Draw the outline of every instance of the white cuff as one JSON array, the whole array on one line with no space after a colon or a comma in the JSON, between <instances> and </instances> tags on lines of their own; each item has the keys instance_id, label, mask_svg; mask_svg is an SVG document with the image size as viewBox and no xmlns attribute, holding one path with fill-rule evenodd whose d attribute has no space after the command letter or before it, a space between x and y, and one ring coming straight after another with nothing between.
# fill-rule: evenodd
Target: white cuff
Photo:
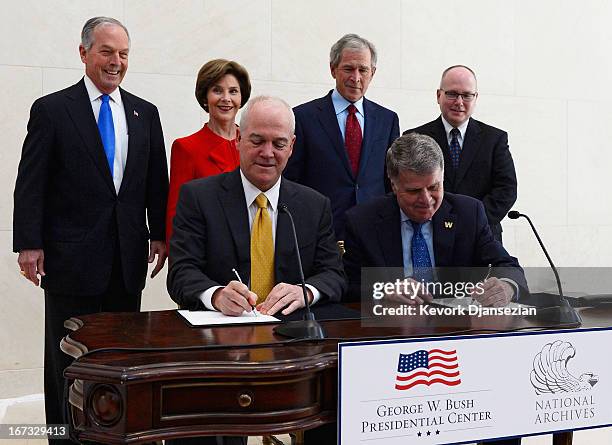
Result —
<instances>
[{"instance_id":1,"label":"white cuff","mask_svg":"<svg viewBox=\"0 0 612 445\"><path fill-rule=\"evenodd\" d=\"M518 301L519 297L519 288L517 283L513 280L509 278L499 278L500 281L504 281L508 283L513 286L514 290L514 294L511 300L513 302L514 302Z\"/></svg>"},{"instance_id":2,"label":"white cuff","mask_svg":"<svg viewBox=\"0 0 612 445\"><path fill-rule=\"evenodd\" d=\"M306 284L306 287L310 290L311 290L313 297L311 304L312 305L316 304L320 299L321 297L320 291L313 286L309 284Z\"/></svg>"},{"instance_id":3,"label":"white cuff","mask_svg":"<svg viewBox=\"0 0 612 445\"><path fill-rule=\"evenodd\" d=\"M215 291L218 289L222 288L224 286L214 286L209 288L205 291L199 296L200 301L204 304L205 308L211 310L216 310L212 304L212 297Z\"/></svg>"}]
</instances>

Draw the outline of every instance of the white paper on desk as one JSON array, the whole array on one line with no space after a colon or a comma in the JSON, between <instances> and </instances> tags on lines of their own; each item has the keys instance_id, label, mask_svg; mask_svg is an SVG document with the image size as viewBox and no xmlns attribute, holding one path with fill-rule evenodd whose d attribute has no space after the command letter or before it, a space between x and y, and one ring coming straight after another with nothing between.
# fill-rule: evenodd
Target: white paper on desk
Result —
<instances>
[{"instance_id":1,"label":"white paper on desk","mask_svg":"<svg viewBox=\"0 0 612 445\"><path fill-rule=\"evenodd\" d=\"M452 297L448 298L437 298L433 300L433 302L442 306L455 308L458 307L462 307L466 308L470 305L480 305L480 303L476 302L470 297L462 298L457 298ZM530 306L514 302L509 302L506 307L513 308L517 308L521 307L525 308L532 307Z\"/></svg>"},{"instance_id":2,"label":"white paper on desk","mask_svg":"<svg viewBox=\"0 0 612 445\"><path fill-rule=\"evenodd\" d=\"M257 313L257 316L254 312L245 312L240 316L228 316L216 311L200 311L178 310L177 312L189 322L193 326L208 326L219 325L242 324L263 323L280 322L280 320L273 316Z\"/></svg>"}]
</instances>

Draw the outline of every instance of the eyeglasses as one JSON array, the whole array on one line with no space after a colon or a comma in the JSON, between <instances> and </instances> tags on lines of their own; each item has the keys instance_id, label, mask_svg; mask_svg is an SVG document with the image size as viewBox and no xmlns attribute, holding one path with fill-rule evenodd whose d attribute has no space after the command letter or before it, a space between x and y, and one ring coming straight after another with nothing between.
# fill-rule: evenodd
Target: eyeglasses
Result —
<instances>
[{"instance_id":1,"label":"eyeglasses","mask_svg":"<svg viewBox=\"0 0 612 445\"><path fill-rule=\"evenodd\" d=\"M457 100L460 96L464 102L470 102L474 100L477 95L477 93L461 93L454 91L450 91L440 90L444 92L446 98L450 100Z\"/></svg>"}]
</instances>

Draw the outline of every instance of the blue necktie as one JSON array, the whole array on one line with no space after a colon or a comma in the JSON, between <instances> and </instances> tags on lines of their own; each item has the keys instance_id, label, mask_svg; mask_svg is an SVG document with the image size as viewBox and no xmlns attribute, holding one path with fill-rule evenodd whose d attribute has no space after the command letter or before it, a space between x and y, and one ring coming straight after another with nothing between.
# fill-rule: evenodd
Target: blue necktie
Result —
<instances>
[{"instance_id":1,"label":"blue necktie","mask_svg":"<svg viewBox=\"0 0 612 445\"><path fill-rule=\"evenodd\" d=\"M413 234L411 243L411 247L413 271L413 278L417 281L433 282L432 265L427 244L422 234L421 230L423 224L410 221L413 228Z\"/></svg>"},{"instance_id":2,"label":"blue necktie","mask_svg":"<svg viewBox=\"0 0 612 445\"><path fill-rule=\"evenodd\" d=\"M100 109L98 121L98 126L106 157L110 168L111 176L113 176L113 172L115 151L115 136L113 118L109 102L110 96L106 94L101 96L102 103Z\"/></svg>"},{"instance_id":3,"label":"blue necktie","mask_svg":"<svg viewBox=\"0 0 612 445\"><path fill-rule=\"evenodd\" d=\"M450 150L450 155L452 163L453 168L458 168L460 159L461 149L460 145L458 141L459 130L457 128L453 128L450 133L451 135L451 140L449 148Z\"/></svg>"}]
</instances>

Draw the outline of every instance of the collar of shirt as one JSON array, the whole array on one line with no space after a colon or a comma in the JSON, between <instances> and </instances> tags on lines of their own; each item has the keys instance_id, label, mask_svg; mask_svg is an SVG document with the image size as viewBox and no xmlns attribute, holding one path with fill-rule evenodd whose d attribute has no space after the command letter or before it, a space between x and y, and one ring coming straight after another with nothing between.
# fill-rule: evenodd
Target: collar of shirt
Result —
<instances>
[{"instance_id":1,"label":"collar of shirt","mask_svg":"<svg viewBox=\"0 0 612 445\"><path fill-rule=\"evenodd\" d=\"M357 108L357 112L362 116L364 116L363 103L363 97L357 101L353 103L347 100L334 88L331 97L335 112L337 116L345 111L348 115L347 107L352 104Z\"/></svg>"},{"instance_id":2,"label":"collar of shirt","mask_svg":"<svg viewBox=\"0 0 612 445\"><path fill-rule=\"evenodd\" d=\"M348 106L352 104L338 93L337 89L334 89L331 96L339 127L343 142L345 139L346 124L348 116ZM363 107L363 96L361 99L353 104L357 109L356 116L360 126L363 137L364 131L365 117Z\"/></svg>"},{"instance_id":3,"label":"collar of shirt","mask_svg":"<svg viewBox=\"0 0 612 445\"><path fill-rule=\"evenodd\" d=\"M271 207L272 211L276 213L279 197L281 179L280 177L274 185L268 190L264 192L261 191L255 186L246 178L241 169L240 173L247 206L248 208L252 205L259 194L262 193L267 197L270 208Z\"/></svg>"},{"instance_id":4,"label":"collar of shirt","mask_svg":"<svg viewBox=\"0 0 612 445\"><path fill-rule=\"evenodd\" d=\"M87 92L91 102L98 100L101 104L101 99L100 99L103 94L95 85L91 79L86 75L84 77L84 81ZM121 96L119 88L116 88L113 92L109 94L110 98L117 104L121 104Z\"/></svg>"},{"instance_id":5,"label":"collar of shirt","mask_svg":"<svg viewBox=\"0 0 612 445\"><path fill-rule=\"evenodd\" d=\"M413 275L412 254L412 238L414 231L410 220L400 208L401 228L404 276L409 277ZM432 265L432 267L435 267L435 260L433 246L433 225L431 220L427 220L421 227L421 232L427 245Z\"/></svg>"},{"instance_id":6,"label":"collar of shirt","mask_svg":"<svg viewBox=\"0 0 612 445\"><path fill-rule=\"evenodd\" d=\"M469 121L469 119L457 128L459 130L460 134L458 138L458 141L461 147L463 146L463 142L465 139L465 135ZM441 116L442 122L445 129L446 134L449 145L452 137L450 134L451 130L454 128L451 124L447 122L443 116Z\"/></svg>"}]
</instances>

